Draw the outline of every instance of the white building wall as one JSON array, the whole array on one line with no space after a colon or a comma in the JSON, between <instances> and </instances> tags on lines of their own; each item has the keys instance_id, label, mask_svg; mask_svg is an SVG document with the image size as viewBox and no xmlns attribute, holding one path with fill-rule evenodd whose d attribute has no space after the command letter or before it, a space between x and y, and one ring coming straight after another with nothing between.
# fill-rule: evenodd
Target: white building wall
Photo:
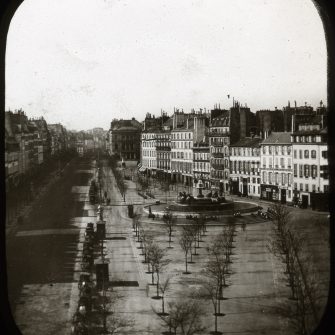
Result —
<instances>
[{"instance_id":1,"label":"white building wall","mask_svg":"<svg viewBox=\"0 0 335 335\"><path fill-rule=\"evenodd\" d=\"M267 144L261 146L261 184L272 185L278 186L279 191L277 200L281 200L281 190L284 189L286 190L286 201L291 202L293 198L293 177L292 146L289 144ZM276 181L276 176L279 178Z\"/></svg>"}]
</instances>

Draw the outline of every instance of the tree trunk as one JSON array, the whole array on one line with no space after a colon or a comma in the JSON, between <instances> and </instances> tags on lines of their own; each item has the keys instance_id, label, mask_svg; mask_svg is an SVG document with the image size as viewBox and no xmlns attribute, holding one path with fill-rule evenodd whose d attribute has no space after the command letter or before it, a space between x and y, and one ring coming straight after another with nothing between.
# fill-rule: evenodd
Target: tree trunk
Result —
<instances>
[{"instance_id":1,"label":"tree trunk","mask_svg":"<svg viewBox=\"0 0 335 335\"><path fill-rule=\"evenodd\" d=\"M185 255L186 271L185 271L187 274L187 252Z\"/></svg>"},{"instance_id":2,"label":"tree trunk","mask_svg":"<svg viewBox=\"0 0 335 335\"><path fill-rule=\"evenodd\" d=\"M164 293L162 296L162 314L165 314L165 310L164 299Z\"/></svg>"},{"instance_id":3,"label":"tree trunk","mask_svg":"<svg viewBox=\"0 0 335 335\"><path fill-rule=\"evenodd\" d=\"M215 303L215 309L214 307L215 311L215 332L217 332L217 312L216 301Z\"/></svg>"},{"instance_id":4,"label":"tree trunk","mask_svg":"<svg viewBox=\"0 0 335 335\"><path fill-rule=\"evenodd\" d=\"M157 297L159 297L159 271L156 271L157 277L156 290L157 288Z\"/></svg>"}]
</instances>

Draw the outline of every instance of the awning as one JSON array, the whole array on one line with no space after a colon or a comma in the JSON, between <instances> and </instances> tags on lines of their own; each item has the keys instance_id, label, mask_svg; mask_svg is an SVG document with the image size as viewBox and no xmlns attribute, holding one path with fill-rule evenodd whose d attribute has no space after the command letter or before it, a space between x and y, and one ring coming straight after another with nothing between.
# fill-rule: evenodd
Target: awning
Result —
<instances>
[{"instance_id":1,"label":"awning","mask_svg":"<svg viewBox=\"0 0 335 335\"><path fill-rule=\"evenodd\" d=\"M145 167L141 166L139 169L140 172L143 172L147 169Z\"/></svg>"}]
</instances>

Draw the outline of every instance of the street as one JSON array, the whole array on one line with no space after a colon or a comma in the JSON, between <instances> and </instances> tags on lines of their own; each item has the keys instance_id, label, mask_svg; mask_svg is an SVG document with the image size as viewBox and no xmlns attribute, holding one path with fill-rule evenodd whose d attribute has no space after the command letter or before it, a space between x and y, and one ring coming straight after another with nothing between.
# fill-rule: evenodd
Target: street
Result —
<instances>
[{"instance_id":1,"label":"street","mask_svg":"<svg viewBox=\"0 0 335 335\"><path fill-rule=\"evenodd\" d=\"M80 252L83 232L87 222L97 222L96 207L88 202L88 186L92 178L97 178L97 162L81 159L73 169L67 171L59 182L52 186L14 236L10 236L7 246L8 258L9 295L15 319L23 334L70 334L72 318L77 307L78 295L77 283L80 270ZM184 255L178 242L185 219L179 222L173 234L172 248L168 248L168 238L162 220L150 220L143 211L143 204L153 203L155 199L143 199L137 194L135 182L127 181L126 203L117 188L115 179L106 161L102 161L101 195L106 192L111 201L109 206L104 206L104 219L106 223L106 238L104 242L104 254L109 263L109 279L108 296L114 297L111 308L114 316L127 321L129 326L122 329L118 334L161 334L166 328L154 311L160 310L162 301L153 299L156 288L151 282L151 274L147 274L147 266L132 228L132 219L128 218L127 204L135 204L135 212L141 214L141 226L166 252L166 257L171 260L162 274L162 278L170 277L171 281L166 297L166 303L194 296L199 286L199 280L208 257L206 249L222 229L222 222L209 222L206 233L196 256L189 265L190 274L184 274ZM272 223L258 218L242 217L235 220L234 248L228 286L223 291L227 300L222 302L223 317L219 317L218 328L226 334L290 334L286 318L279 311L279 307L287 302L289 291L284 279L283 266L268 250ZM293 214L303 227L304 233L310 236L310 245L320 282L323 307L327 296L327 285L329 278L329 251L323 235L326 231L310 224L299 211L293 209ZM213 327L212 307L210 301L202 301L207 311L201 318L208 334ZM157 199L165 200L165 194L161 193ZM322 240L311 238L319 234ZM107 327L112 320L107 317Z\"/></svg>"}]
</instances>

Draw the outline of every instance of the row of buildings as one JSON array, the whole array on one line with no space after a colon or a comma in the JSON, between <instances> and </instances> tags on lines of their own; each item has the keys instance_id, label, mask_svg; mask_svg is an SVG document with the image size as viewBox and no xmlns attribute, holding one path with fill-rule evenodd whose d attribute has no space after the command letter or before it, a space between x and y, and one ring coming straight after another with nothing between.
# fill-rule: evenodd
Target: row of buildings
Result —
<instances>
[{"instance_id":1,"label":"row of buildings","mask_svg":"<svg viewBox=\"0 0 335 335\"><path fill-rule=\"evenodd\" d=\"M5 111L5 166L6 190L9 191L13 186L17 186L22 180L35 174L44 164L57 157L65 152L70 151L76 152L81 156L99 147L106 149L106 131L100 128L94 129L91 131L81 132L69 131L61 123L52 124L48 124L43 117L37 118L29 118L22 109L14 111Z\"/></svg>"},{"instance_id":2,"label":"row of buildings","mask_svg":"<svg viewBox=\"0 0 335 335\"><path fill-rule=\"evenodd\" d=\"M176 109L170 118L164 111L158 118L147 113L145 120L141 123L135 120L113 120L109 134L109 152L125 159L139 160L139 171L150 176L154 176L174 182L180 182L193 187L201 179L206 188L219 190L222 194L235 194L258 197L265 200L295 203L299 202L304 206L315 206L323 202L329 188L327 151L327 108L322 104L315 110L309 106L291 107L289 102L283 109L265 110L252 113L247 106L242 106L237 101L228 111L216 107L211 111L201 110L188 113Z\"/></svg>"}]
</instances>

